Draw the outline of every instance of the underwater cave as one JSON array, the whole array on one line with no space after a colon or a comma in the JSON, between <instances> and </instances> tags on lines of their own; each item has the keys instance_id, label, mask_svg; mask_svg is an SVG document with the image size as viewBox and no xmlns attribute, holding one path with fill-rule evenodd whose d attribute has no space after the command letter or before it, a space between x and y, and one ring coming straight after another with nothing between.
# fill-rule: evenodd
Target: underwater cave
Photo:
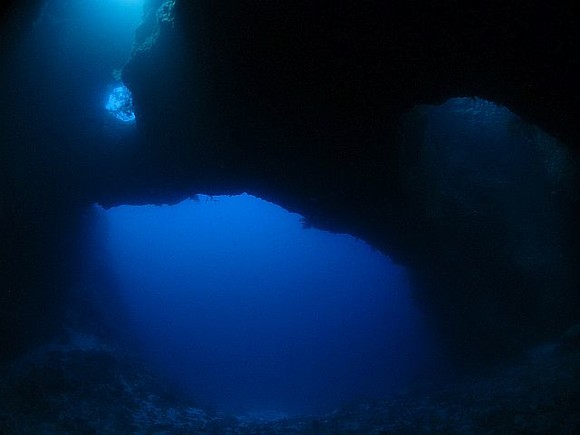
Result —
<instances>
[{"instance_id":1,"label":"underwater cave","mask_svg":"<svg viewBox=\"0 0 580 435\"><path fill-rule=\"evenodd\" d=\"M578 157L580 102L574 91L578 54L571 42L578 31L565 3L521 5L508 1L483 7L478 4L339 1L333 8L314 2L224 2L169 0L31 0L2 6L0 98L4 105L0 125L0 433L572 433L580 431L580 226L580 191Z\"/></svg>"},{"instance_id":2,"label":"underwater cave","mask_svg":"<svg viewBox=\"0 0 580 435\"><path fill-rule=\"evenodd\" d=\"M419 313L413 306L408 283L403 269L366 244L351 237L304 229L299 217L269 203L245 194L231 197L202 195L172 206L118 207L97 211L103 221L99 226L107 234L94 234L95 240L105 240L100 251L108 253L110 273L116 277L119 299L128 327L145 356L174 383L182 386L193 399L212 407L240 414L266 412L294 415L330 412L343 403L358 398L375 398L405 386L429 366L431 344Z\"/></svg>"}]
</instances>

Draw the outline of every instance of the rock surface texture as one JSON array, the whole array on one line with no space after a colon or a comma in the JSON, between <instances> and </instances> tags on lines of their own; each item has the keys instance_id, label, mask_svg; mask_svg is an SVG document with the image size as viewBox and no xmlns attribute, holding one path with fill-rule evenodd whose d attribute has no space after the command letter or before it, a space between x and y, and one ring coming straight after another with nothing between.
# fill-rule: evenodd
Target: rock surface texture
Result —
<instances>
[{"instance_id":1,"label":"rock surface texture","mask_svg":"<svg viewBox=\"0 0 580 435\"><path fill-rule=\"evenodd\" d=\"M172 388L153 375L150 370L131 355L108 345L91 335L69 331L69 336L41 347L2 369L0 380L0 430L6 434L41 433L52 434L101 433L284 434L504 434L509 433L574 435L580 428L580 399L578 387L580 369L578 348L566 350L556 343L539 347L516 363L488 374L443 386L424 385L415 391L406 391L384 400L357 402L324 415L294 417L275 412L230 415L200 408L178 396Z\"/></svg>"}]
</instances>

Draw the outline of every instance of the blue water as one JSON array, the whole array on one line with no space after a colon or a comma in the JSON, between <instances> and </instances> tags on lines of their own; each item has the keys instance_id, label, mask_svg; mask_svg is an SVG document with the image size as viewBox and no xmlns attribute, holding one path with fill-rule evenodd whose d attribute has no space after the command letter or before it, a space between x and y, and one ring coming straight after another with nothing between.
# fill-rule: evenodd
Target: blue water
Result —
<instances>
[{"instance_id":1,"label":"blue water","mask_svg":"<svg viewBox=\"0 0 580 435\"><path fill-rule=\"evenodd\" d=\"M246 194L232 197L211 197L202 195L173 206L120 206L104 212L108 227L107 244L118 280L124 309L144 355L167 378L179 384L191 398L204 405L231 412L279 411L291 414L327 411L351 400L384 397L411 383L427 363L430 344L419 312L414 308L405 271L365 243L350 236L302 228L300 217L272 204Z\"/></svg>"}]
</instances>

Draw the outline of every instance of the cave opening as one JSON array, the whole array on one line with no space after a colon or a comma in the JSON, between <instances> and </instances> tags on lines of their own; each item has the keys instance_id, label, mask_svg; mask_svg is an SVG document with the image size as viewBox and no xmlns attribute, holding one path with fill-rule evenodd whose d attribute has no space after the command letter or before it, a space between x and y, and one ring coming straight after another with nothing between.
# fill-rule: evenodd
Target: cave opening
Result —
<instances>
[{"instance_id":1,"label":"cave opening","mask_svg":"<svg viewBox=\"0 0 580 435\"><path fill-rule=\"evenodd\" d=\"M439 292L419 293L420 309L415 304L405 270L352 236L327 233L311 228L308 221L248 194L233 197L198 195L174 206L117 206L107 209L95 208L99 221L95 235L103 269L88 273L82 287L93 291L95 305L106 311L103 317L118 335L128 335L126 343L201 409L214 409L266 421L331 412L349 402L370 404L403 390L417 388L419 399L428 384L443 379L455 369L441 353L441 339L465 344L460 351L477 355L485 363L493 351L504 356L507 348L535 326L531 322L544 316L543 328L553 337L570 325L569 317L554 318L553 312L574 311L573 261L566 238L573 225L565 212L577 194L576 170L565 146L500 105L480 99L457 98L438 106L418 106L401 119L401 131L421 131L421 135L401 135L401 184L423 225L434 227L439 239L423 241L422 253L437 249L438 258L430 257L430 283ZM435 315L425 321L422 309L435 307ZM421 267L409 271L421 281ZM110 279L99 285L104 270ZM471 378L468 390L478 387Z\"/></svg>"},{"instance_id":2,"label":"cave opening","mask_svg":"<svg viewBox=\"0 0 580 435\"><path fill-rule=\"evenodd\" d=\"M70 143L88 143L99 149L99 143L125 140L127 131L134 131L135 115L131 93L122 81L121 71L133 48L135 33L143 18L144 10L144 0L107 0L47 0L42 3L34 24L19 44L19 51L13 55L10 68L14 76L15 96L19 102L16 109L26 111L31 107L46 108L41 126L50 132L56 123L67 123ZM27 88L29 92L17 92Z\"/></svg>"},{"instance_id":3,"label":"cave opening","mask_svg":"<svg viewBox=\"0 0 580 435\"><path fill-rule=\"evenodd\" d=\"M100 223L94 240L101 240L100 252L104 253L117 293L106 306L118 314L112 328L124 327L136 349L158 372L174 383L195 403L236 414L269 415L304 415L329 412L345 404L363 400L382 399L411 386L436 364L433 349L433 339L418 308L414 305L406 270L355 237L305 228L300 216L248 194L233 196L212 196L200 195L172 206L120 206L108 209L96 208ZM94 262L94 252L87 255Z\"/></svg>"}]
</instances>

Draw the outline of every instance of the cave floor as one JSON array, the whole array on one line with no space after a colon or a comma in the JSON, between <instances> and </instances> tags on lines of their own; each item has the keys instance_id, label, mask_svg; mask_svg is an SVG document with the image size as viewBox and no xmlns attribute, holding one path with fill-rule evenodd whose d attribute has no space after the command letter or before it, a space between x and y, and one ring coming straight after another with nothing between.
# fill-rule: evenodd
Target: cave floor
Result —
<instances>
[{"instance_id":1,"label":"cave floor","mask_svg":"<svg viewBox=\"0 0 580 435\"><path fill-rule=\"evenodd\" d=\"M413 434L430 433L507 434L580 434L580 347L565 346L560 342L536 348L518 363L494 373L417 392L402 393L388 400L352 404L323 416L292 418L277 414L232 416L194 406L153 375L145 365L127 353L103 343L94 336L74 332L67 339L45 345L3 367L0 373L0 434L95 434L99 433L212 434Z\"/></svg>"}]
</instances>

